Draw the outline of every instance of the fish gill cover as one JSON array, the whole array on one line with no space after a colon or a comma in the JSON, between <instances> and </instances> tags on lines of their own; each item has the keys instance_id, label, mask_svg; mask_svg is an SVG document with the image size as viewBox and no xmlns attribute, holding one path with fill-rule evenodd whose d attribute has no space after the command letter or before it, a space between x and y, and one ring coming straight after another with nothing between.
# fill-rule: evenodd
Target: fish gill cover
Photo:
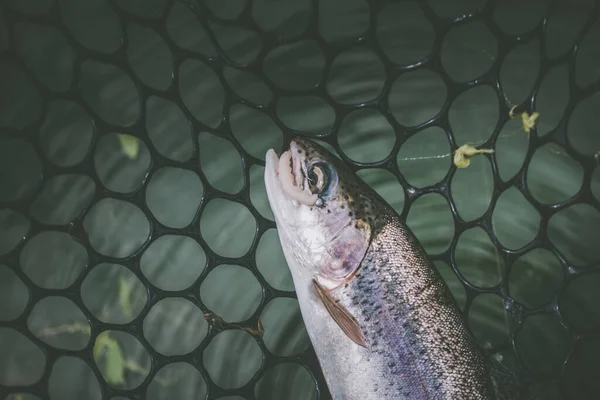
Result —
<instances>
[{"instance_id":1,"label":"fish gill cover","mask_svg":"<svg viewBox=\"0 0 600 400\"><path fill-rule=\"evenodd\" d=\"M264 156L269 147L282 152L293 135L312 137L332 149L397 210L421 241L451 289L477 339L507 367L525 377L533 392L545 399L590 399L600 391L600 297L600 167L600 68L599 1L526 1L240 0L223 2L215 0L4 0L0 10L0 399L326 399L330 397L304 328L263 186Z\"/></svg>"}]
</instances>

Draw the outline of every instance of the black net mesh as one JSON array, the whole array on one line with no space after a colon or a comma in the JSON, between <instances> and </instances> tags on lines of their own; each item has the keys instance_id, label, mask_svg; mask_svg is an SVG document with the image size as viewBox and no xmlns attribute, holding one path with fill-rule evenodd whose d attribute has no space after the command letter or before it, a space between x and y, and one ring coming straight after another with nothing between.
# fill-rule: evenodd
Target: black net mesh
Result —
<instances>
[{"instance_id":1,"label":"black net mesh","mask_svg":"<svg viewBox=\"0 0 600 400\"><path fill-rule=\"evenodd\" d=\"M279 245L261 183L266 148L283 149L294 134L324 141L370 183L394 182L381 190L423 242L452 289L478 339L512 369L524 375L530 387L544 398L592 399L600 392L600 319L596 310L600 268L598 254L600 142L598 138L600 6L598 2L514 1L290 1L4 0L0 8L0 82L4 94L1 113L0 280L0 397L13 399L48 398L224 398L231 399L330 398L314 354L300 326L297 305L288 321L265 314L275 302L295 301L289 277L269 279L272 268L287 268L264 249ZM465 170L452 165L453 152L466 143L497 151L477 156ZM521 116L541 115L531 132L525 132ZM449 207L448 213L425 224L420 217ZM487 272L463 266L475 262L494 265ZM226 290L230 278L244 281L232 294ZM485 168L490 178L484 182L471 173ZM269 331L286 324L280 336L274 340ZM285 347L301 335L299 348ZM167 269L165 259L183 269ZM516 217L520 210L530 211L527 218ZM254 304L235 310L240 301Z\"/></svg>"}]
</instances>

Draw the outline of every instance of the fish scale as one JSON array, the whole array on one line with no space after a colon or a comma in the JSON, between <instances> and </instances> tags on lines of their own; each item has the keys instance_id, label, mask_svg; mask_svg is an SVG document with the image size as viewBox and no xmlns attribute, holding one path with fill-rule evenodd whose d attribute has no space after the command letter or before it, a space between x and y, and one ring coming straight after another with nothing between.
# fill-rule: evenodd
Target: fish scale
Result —
<instances>
[{"instance_id":1,"label":"fish scale","mask_svg":"<svg viewBox=\"0 0 600 400\"><path fill-rule=\"evenodd\" d=\"M374 233L371 245L356 276L345 286L332 291L331 295L356 317L374 357L382 359L374 362L385 366L378 392L382 399L398 399L401 394L408 399L490 399L494 398L487 385L488 367L473 338L465 328L458 310L450 293L435 269L428 263L416 241L407 239L410 235L392 215L380 218L381 231ZM471 382L479 382L480 386L474 386Z\"/></svg>"}]
</instances>

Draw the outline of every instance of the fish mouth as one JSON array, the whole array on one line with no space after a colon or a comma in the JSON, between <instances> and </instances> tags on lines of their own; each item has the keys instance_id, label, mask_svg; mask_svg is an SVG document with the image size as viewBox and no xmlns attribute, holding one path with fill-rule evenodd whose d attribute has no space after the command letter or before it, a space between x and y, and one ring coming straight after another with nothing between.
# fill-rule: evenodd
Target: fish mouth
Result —
<instances>
[{"instance_id":1,"label":"fish mouth","mask_svg":"<svg viewBox=\"0 0 600 400\"><path fill-rule=\"evenodd\" d=\"M318 197L316 194L312 194L308 189L304 187L303 157L302 145L293 139L290 144L290 149L282 153L279 159L271 148L267 153L267 167L274 171L283 193L288 197L302 204L310 206L314 205Z\"/></svg>"}]
</instances>

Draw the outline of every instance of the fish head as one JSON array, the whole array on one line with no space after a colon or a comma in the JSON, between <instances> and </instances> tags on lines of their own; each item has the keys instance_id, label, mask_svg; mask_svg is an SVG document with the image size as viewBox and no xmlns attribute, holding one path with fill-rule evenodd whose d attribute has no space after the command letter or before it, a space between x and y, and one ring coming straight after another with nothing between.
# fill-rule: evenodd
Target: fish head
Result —
<instances>
[{"instance_id":1,"label":"fish head","mask_svg":"<svg viewBox=\"0 0 600 400\"><path fill-rule=\"evenodd\" d=\"M282 153L280 158L271 148L266 155L265 184L269 203L274 215L284 253L289 266L302 270L294 272L316 276L322 285L330 289L336 288L349 280L356 272L370 244L373 224L378 214L379 203L368 186L341 160L319 145L306 139L296 138L291 141L289 150Z\"/></svg>"}]
</instances>

